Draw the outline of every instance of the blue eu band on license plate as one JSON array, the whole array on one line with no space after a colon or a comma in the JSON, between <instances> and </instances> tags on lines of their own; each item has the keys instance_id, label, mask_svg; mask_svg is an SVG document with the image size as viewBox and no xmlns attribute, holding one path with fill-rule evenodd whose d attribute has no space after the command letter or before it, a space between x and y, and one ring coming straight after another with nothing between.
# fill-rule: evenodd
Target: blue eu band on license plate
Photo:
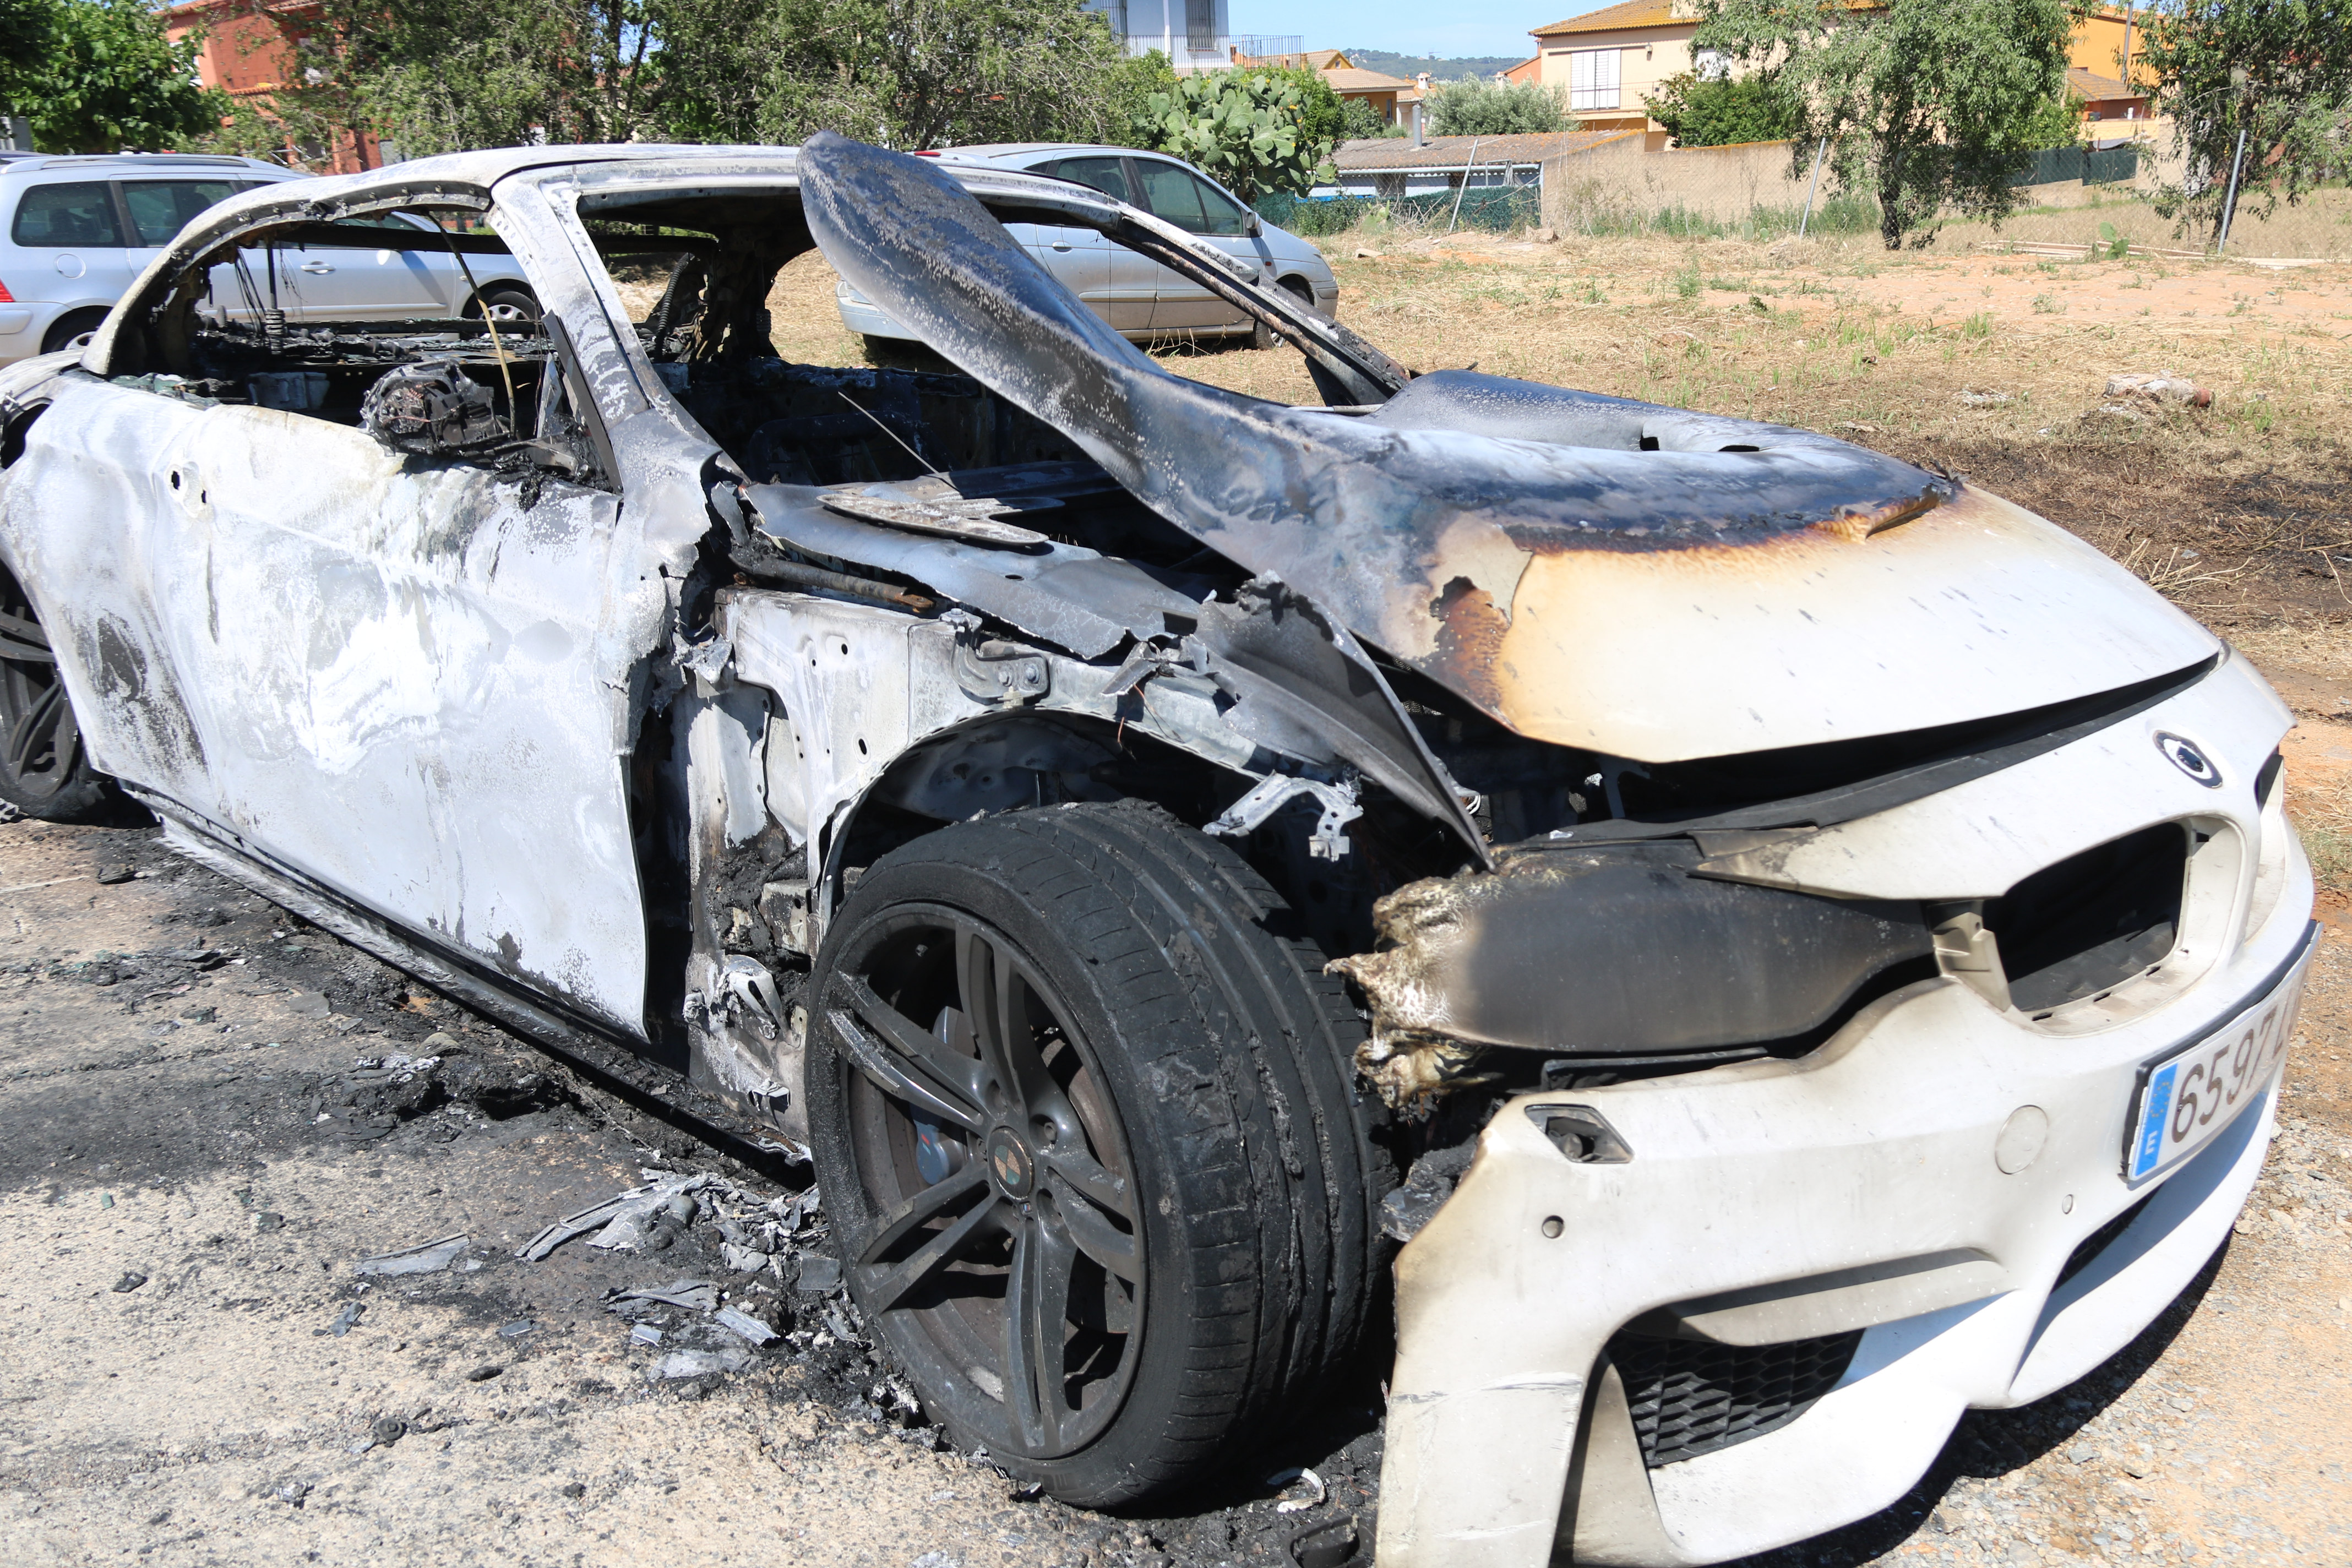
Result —
<instances>
[{"instance_id":1,"label":"blue eu band on license plate","mask_svg":"<svg viewBox=\"0 0 2352 1568\"><path fill-rule=\"evenodd\" d=\"M2194 1044L2147 1068L2140 1086L2124 1174L2135 1184L2173 1166L2224 1131L2250 1107L2260 1101L2283 1059L2291 1037L2310 950L2308 933L2303 946L2267 994Z\"/></svg>"}]
</instances>

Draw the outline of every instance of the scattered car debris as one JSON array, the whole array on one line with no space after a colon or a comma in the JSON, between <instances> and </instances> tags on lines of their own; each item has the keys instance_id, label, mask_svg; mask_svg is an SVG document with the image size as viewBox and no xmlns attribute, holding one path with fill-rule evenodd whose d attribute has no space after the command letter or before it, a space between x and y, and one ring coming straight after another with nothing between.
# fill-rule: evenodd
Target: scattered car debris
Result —
<instances>
[{"instance_id":1,"label":"scattered car debris","mask_svg":"<svg viewBox=\"0 0 2352 1568\"><path fill-rule=\"evenodd\" d=\"M113 885L133 880L137 876L137 869L134 864L128 862L100 864L92 879L100 885Z\"/></svg>"},{"instance_id":2,"label":"scattered car debris","mask_svg":"<svg viewBox=\"0 0 2352 1568\"><path fill-rule=\"evenodd\" d=\"M466 1373L466 1381L473 1383L486 1382L500 1375L504 1369L503 1365L496 1363L485 1363L476 1367Z\"/></svg>"},{"instance_id":3,"label":"scattered car debris","mask_svg":"<svg viewBox=\"0 0 2352 1568\"><path fill-rule=\"evenodd\" d=\"M683 1279L666 1286L614 1292L612 1299L615 1303L636 1301L656 1302L700 1312L710 1312L719 1307L718 1287L710 1281Z\"/></svg>"},{"instance_id":4,"label":"scattered car debris","mask_svg":"<svg viewBox=\"0 0 2352 1568\"><path fill-rule=\"evenodd\" d=\"M146 1274L133 1270L124 1272L110 1289L115 1293L129 1293L136 1290L148 1282L149 1278Z\"/></svg>"},{"instance_id":5,"label":"scattered car debris","mask_svg":"<svg viewBox=\"0 0 2352 1568\"><path fill-rule=\"evenodd\" d=\"M534 1331L537 1325L532 1320L522 1319L509 1321L500 1326L497 1332L500 1338L510 1341L521 1338Z\"/></svg>"},{"instance_id":6,"label":"scattered car debris","mask_svg":"<svg viewBox=\"0 0 2352 1568\"><path fill-rule=\"evenodd\" d=\"M763 1347L780 1337L771 1326L731 1306L719 1309L715 1321L741 1336L754 1345Z\"/></svg>"},{"instance_id":7,"label":"scattered car debris","mask_svg":"<svg viewBox=\"0 0 2352 1568\"><path fill-rule=\"evenodd\" d=\"M2168 370L2152 373L2124 373L2111 375L2105 386L2105 397L2138 397L2152 401L2202 408L2210 406L2213 398L2210 389L2199 387L2191 379Z\"/></svg>"},{"instance_id":8,"label":"scattered car debris","mask_svg":"<svg viewBox=\"0 0 2352 1568\"><path fill-rule=\"evenodd\" d=\"M1276 1506L1278 1512L1297 1512L1321 1506L1328 1500L1328 1488L1319 1475L1312 1468L1297 1468L1282 1471L1268 1479L1267 1485L1279 1489L1279 1497Z\"/></svg>"},{"instance_id":9,"label":"scattered car debris","mask_svg":"<svg viewBox=\"0 0 2352 1568\"><path fill-rule=\"evenodd\" d=\"M425 1274L443 1270L464 1256L470 1244L470 1236L458 1234L406 1248L361 1259L352 1265L352 1273L364 1276L401 1276Z\"/></svg>"},{"instance_id":10,"label":"scattered car debris","mask_svg":"<svg viewBox=\"0 0 2352 1568\"><path fill-rule=\"evenodd\" d=\"M802 1260L796 1281L797 1289L804 1293L828 1294L841 1288L843 1278L841 1264L838 1259L819 1255L810 1255Z\"/></svg>"},{"instance_id":11,"label":"scattered car debris","mask_svg":"<svg viewBox=\"0 0 2352 1568\"><path fill-rule=\"evenodd\" d=\"M358 1300L347 1303L327 1327L312 1331L317 1335L344 1336L357 1322L364 1310L365 1303Z\"/></svg>"},{"instance_id":12,"label":"scattered car debris","mask_svg":"<svg viewBox=\"0 0 2352 1568\"><path fill-rule=\"evenodd\" d=\"M633 1342L647 1345L658 1345L664 1340L664 1333L661 1329L649 1323L640 1322L632 1327L630 1337Z\"/></svg>"},{"instance_id":13,"label":"scattered car debris","mask_svg":"<svg viewBox=\"0 0 2352 1568\"><path fill-rule=\"evenodd\" d=\"M565 1242L593 1231L605 1232L593 1245L611 1247L636 1246L646 1235L658 1213L669 1208L674 1200L686 1199L684 1214L689 1220L694 1210L689 1195L710 1183L707 1173L651 1178L645 1184L567 1216L542 1230L514 1255L526 1261L539 1262Z\"/></svg>"},{"instance_id":14,"label":"scattered car debris","mask_svg":"<svg viewBox=\"0 0 2352 1568\"><path fill-rule=\"evenodd\" d=\"M371 1424L368 1435L376 1446L388 1447L397 1443L409 1430L408 1423L401 1417L388 1415L380 1417Z\"/></svg>"},{"instance_id":15,"label":"scattered car debris","mask_svg":"<svg viewBox=\"0 0 2352 1568\"><path fill-rule=\"evenodd\" d=\"M670 1381L739 1372L751 1363L751 1351L738 1346L722 1346L709 1349L684 1349L667 1353L656 1364L650 1375L656 1381Z\"/></svg>"}]
</instances>

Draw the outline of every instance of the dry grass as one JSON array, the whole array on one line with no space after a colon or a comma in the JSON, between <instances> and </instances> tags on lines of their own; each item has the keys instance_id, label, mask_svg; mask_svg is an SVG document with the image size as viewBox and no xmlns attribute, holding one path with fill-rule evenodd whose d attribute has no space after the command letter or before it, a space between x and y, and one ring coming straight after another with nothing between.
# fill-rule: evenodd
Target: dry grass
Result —
<instances>
[{"instance_id":1,"label":"dry grass","mask_svg":"<svg viewBox=\"0 0 2352 1568\"><path fill-rule=\"evenodd\" d=\"M1983 223L1951 224L1938 235L1934 249L1944 254L1965 253L1984 241L2042 241L2103 244L2118 237L2129 244L2167 248L2203 249L2210 236L2201 228L2182 229L2177 220L2163 218L2147 201L2126 195L2099 196L2091 192L2091 198L2072 205L2036 206L2014 214L1998 228ZM2239 257L2352 259L2352 190L2326 188L2292 205L2282 203L2266 216L2253 201L2242 206L2233 222L2230 251Z\"/></svg>"}]
</instances>

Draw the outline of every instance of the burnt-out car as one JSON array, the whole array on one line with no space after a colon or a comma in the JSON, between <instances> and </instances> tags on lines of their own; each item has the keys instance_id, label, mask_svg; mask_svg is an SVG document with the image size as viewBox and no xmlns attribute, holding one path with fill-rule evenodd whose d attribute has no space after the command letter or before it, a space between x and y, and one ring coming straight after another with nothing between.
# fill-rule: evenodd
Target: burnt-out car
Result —
<instances>
[{"instance_id":1,"label":"burnt-out car","mask_svg":"<svg viewBox=\"0 0 2352 1568\"><path fill-rule=\"evenodd\" d=\"M2122 1347L2188 1283L2224 1236L2259 1167L2309 941L2310 875L2281 810L2283 707L2247 664L2086 544L1961 479L1799 431L1452 370L1417 375L1164 222L1070 182L908 157L824 136L800 149L543 147L451 156L236 196L183 232L79 355L28 362L0 379L7 800L68 816L124 792L160 816L173 845L558 1047L620 1044L695 1078L810 1150L851 1288L937 1420L1015 1474L1093 1507L1163 1496L1295 1417L1395 1316L1377 1550L1386 1564L1707 1563L1800 1538L1886 1506L1926 1471L1961 1412L2039 1399ZM1285 406L1187 381L1124 342L1005 236L1007 222L1090 227L1213 289L1300 353L1324 405ZM542 318L262 327L198 310L214 268L275 244L344 242L513 258ZM962 374L808 366L778 356L766 310L779 268L810 247Z\"/></svg>"}]
</instances>

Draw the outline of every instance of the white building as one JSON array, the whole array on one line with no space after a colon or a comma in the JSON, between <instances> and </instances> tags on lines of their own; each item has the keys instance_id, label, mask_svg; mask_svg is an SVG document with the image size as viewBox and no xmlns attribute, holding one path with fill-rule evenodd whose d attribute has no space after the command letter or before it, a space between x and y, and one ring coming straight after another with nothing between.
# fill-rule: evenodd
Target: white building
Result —
<instances>
[{"instance_id":1,"label":"white building","mask_svg":"<svg viewBox=\"0 0 2352 1568\"><path fill-rule=\"evenodd\" d=\"M1087 8L1105 15L1114 33L1122 38L1129 54L1139 55L1157 49L1167 55L1179 74L1228 68L1236 55L1265 55L1298 51L1300 39L1237 37L1231 33L1227 0L1087 0Z\"/></svg>"}]
</instances>

